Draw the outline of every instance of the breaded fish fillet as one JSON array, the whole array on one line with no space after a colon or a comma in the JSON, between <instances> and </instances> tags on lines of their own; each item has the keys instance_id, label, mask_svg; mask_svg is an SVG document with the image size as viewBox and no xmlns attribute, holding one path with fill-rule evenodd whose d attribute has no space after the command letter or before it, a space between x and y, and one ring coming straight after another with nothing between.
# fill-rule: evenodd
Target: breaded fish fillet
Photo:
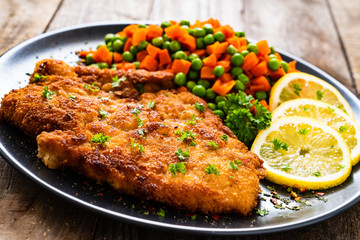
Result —
<instances>
[{"instance_id":1,"label":"breaded fish fillet","mask_svg":"<svg viewBox=\"0 0 360 240\"><path fill-rule=\"evenodd\" d=\"M106 84L111 84L114 73L109 70L97 70L91 67L78 67L72 68L61 62L54 60L46 60L46 71L41 71L41 65L44 61L38 64L31 79L31 84L19 90L14 90L5 96L1 103L0 117L24 131L29 136L36 137L38 145L38 156L49 168L71 169L97 181L106 182L121 193L133 195L145 200L153 200L185 211L216 214L233 213L248 215L257 204L259 188L259 180L263 178L265 172L260 158L245 147L222 122L220 118L207 108L205 101L188 92L180 92L164 90L151 93L145 93L134 99L118 97L114 91L122 91L126 88L130 89L139 82L149 82L162 83L160 79L148 74L144 77L131 79L131 73L118 72L119 76L127 76L123 86L105 89L114 93L98 90L105 88ZM195 108L195 103L206 108ZM46 85L51 93L46 94Z\"/></svg>"}]
</instances>

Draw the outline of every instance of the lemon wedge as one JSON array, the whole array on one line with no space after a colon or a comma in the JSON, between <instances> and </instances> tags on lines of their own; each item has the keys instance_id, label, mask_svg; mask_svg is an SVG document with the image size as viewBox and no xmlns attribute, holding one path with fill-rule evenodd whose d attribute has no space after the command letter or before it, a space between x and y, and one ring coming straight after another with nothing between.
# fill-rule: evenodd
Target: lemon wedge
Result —
<instances>
[{"instance_id":1,"label":"lemon wedge","mask_svg":"<svg viewBox=\"0 0 360 240\"><path fill-rule=\"evenodd\" d=\"M338 185L344 182L350 174L351 170L350 150L340 134L329 126L311 118L301 117L285 117L276 119L269 128L260 132L254 142L251 150L264 160L264 167L267 169L265 178L277 184L300 188L304 188L308 190L315 189L327 189Z\"/></svg>"},{"instance_id":2,"label":"lemon wedge","mask_svg":"<svg viewBox=\"0 0 360 240\"><path fill-rule=\"evenodd\" d=\"M354 118L353 113L348 103L336 88L331 85L323 80L307 73L297 72L287 74L278 80L271 89L269 103L270 108L272 111L282 103L292 99L301 98L309 98L323 101L340 109Z\"/></svg>"},{"instance_id":3,"label":"lemon wedge","mask_svg":"<svg viewBox=\"0 0 360 240\"><path fill-rule=\"evenodd\" d=\"M316 100L303 98L305 99L298 99L292 100L285 102L275 109L275 110L272 114L272 119L275 120L278 118L291 116L308 117L313 119L318 120L326 124L330 127L339 132L345 141L349 148L351 153L351 162L353 166L359 162L360 156L360 128L356 122L348 115L342 111L324 102Z\"/></svg>"}]
</instances>

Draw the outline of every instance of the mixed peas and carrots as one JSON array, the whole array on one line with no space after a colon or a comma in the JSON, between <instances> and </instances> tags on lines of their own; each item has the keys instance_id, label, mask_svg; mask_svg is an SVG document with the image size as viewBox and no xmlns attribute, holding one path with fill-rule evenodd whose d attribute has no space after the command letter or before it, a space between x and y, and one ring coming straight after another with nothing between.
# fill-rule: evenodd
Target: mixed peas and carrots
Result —
<instances>
[{"instance_id":1,"label":"mixed peas and carrots","mask_svg":"<svg viewBox=\"0 0 360 240\"><path fill-rule=\"evenodd\" d=\"M171 21L162 22L160 26L152 25L133 24L126 27L121 31L115 34L109 33L105 35L105 44L98 46L96 50L77 52L86 65L92 65L101 68L121 69L125 70L134 69L144 69L150 71L167 71L175 74L174 81L175 85L185 87L194 94L207 100L209 108L227 123L228 113L225 109L229 102L229 94L244 94L253 96L259 104L268 109L267 98L272 85L281 77L287 73L296 71L296 61L288 63L282 60L281 56L264 40L251 44L246 38L244 32L236 32L230 25L221 25L218 20L212 18L203 22L198 20L193 24L185 20L179 22ZM248 139L248 143L253 142Z\"/></svg>"}]
</instances>

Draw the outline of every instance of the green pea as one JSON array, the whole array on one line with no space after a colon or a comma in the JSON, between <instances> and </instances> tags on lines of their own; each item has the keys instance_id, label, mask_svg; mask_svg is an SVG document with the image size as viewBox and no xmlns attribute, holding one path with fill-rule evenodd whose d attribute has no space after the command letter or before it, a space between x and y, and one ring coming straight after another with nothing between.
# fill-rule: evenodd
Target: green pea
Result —
<instances>
[{"instance_id":1,"label":"green pea","mask_svg":"<svg viewBox=\"0 0 360 240\"><path fill-rule=\"evenodd\" d=\"M117 70L117 65L116 64L112 64L111 67L112 70Z\"/></svg>"},{"instance_id":2,"label":"green pea","mask_svg":"<svg viewBox=\"0 0 360 240\"><path fill-rule=\"evenodd\" d=\"M139 52L140 51L145 50L147 46L149 43L146 41L141 41L138 45L137 47Z\"/></svg>"},{"instance_id":3,"label":"green pea","mask_svg":"<svg viewBox=\"0 0 360 240\"><path fill-rule=\"evenodd\" d=\"M193 87L197 85L196 84L194 81L187 81L186 84L187 89L190 91L192 91Z\"/></svg>"},{"instance_id":4,"label":"green pea","mask_svg":"<svg viewBox=\"0 0 360 240\"><path fill-rule=\"evenodd\" d=\"M223 42L225 39L225 35L221 32L216 32L214 35L215 40L221 42Z\"/></svg>"},{"instance_id":5,"label":"green pea","mask_svg":"<svg viewBox=\"0 0 360 240\"><path fill-rule=\"evenodd\" d=\"M244 91L245 90L245 86L240 80L236 80L236 85L234 87L236 91Z\"/></svg>"},{"instance_id":6,"label":"green pea","mask_svg":"<svg viewBox=\"0 0 360 240\"><path fill-rule=\"evenodd\" d=\"M227 98L224 96L218 96L215 98L215 102L217 103L221 101L227 101Z\"/></svg>"},{"instance_id":7,"label":"green pea","mask_svg":"<svg viewBox=\"0 0 360 240\"><path fill-rule=\"evenodd\" d=\"M204 31L205 29L206 34L212 34L213 32L213 26L210 24L205 24L203 27Z\"/></svg>"},{"instance_id":8,"label":"green pea","mask_svg":"<svg viewBox=\"0 0 360 240\"><path fill-rule=\"evenodd\" d=\"M188 56L188 60L192 62L194 59L198 59L199 58L197 54L193 53ZM194 70L196 70L195 68Z\"/></svg>"},{"instance_id":9,"label":"green pea","mask_svg":"<svg viewBox=\"0 0 360 240\"><path fill-rule=\"evenodd\" d=\"M204 86L200 85L195 85L192 90L192 93L197 96L200 97L204 97L206 93L206 90Z\"/></svg>"},{"instance_id":10,"label":"green pea","mask_svg":"<svg viewBox=\"0 0 360 240\"><path fill-rule=\"evenodd\" d=\"M249 51L245 50L244 49L241 53L242 56L243 54L243 58L244 57L249 54Z\"/></svg>"},{"instance_id":11,"label":"green pea","mask_svg":"<svg viewBox=\"0 0 360 240\"><path fill-rule=\"evenodd\" d=\"M170 49L172 52L176 52L181 50L181 46L179 42L175 40L174 40L170 42Z\"/></svg>"},{"instance_id":12,"label":"green pea","mask_svg":"<svg viewBox=\"0 0 360 240\"><path fill-rule=\"evenodd\" d=\"M96 63L94 63L88 66L95 67L99 68L99 65Z\"/></svg>"},{"instance_id":13,"label":"green pea","mask_svg":"<svg viewBox=\"0 0 360 240\"><path fill-rule=\"evenodd\" d=\"M127 36L124 36L122 37L119 38L124 42L122 43L127 43L125 42L129 39L128 38Z\"/></svg>"},{"instance_id":14,"label":"green pea","mask_svg":"<svg viewBox=\"0 0 360 240\"><path fill-rule=\"evenodd\" d=\"M274 54L276 52L273 46L270 46L270 47L271 52L269 53Z\"/></svg>"},{"instance_id":15,"label":"green pea","mask_svg":"<svg viewBox=\"0 0 360 240\"><path fill-rule=\"evenodd\" d=\"M166 35L168 34L163 34L162 37L164 41L169 41L170 43L171 39Z\"/></svg>"},{"instance_id":16,"label":"green pea","mask_svg":"<svg viewBox=\"0 0 360 240\"><path fill-rule=\"evenodd\" d=\"M191 68L194 70L198 70L196 71L200 70L203 65L203 63L201 59L197 58L196 58L192 60L191 63Z\"/></svg>"},{"instance_id":17,"label":"green pea","mask_svg":"<svg viewBox=\"0 0 360 240\"><path fill-rule=\"evenodd\" d=\"M130 52L134 55L132 56L136 56L136 55L138 52L138 50L136 46L131 46L130 48Z\"/></svg>"},{"instance_id":18,"label":"green pea","mask_svg":"<svg viewBox=\"0 0 360 240\"><path fill-rule=\"evenodd\" d=\"M233 45L229 45L226 50L227 53L231 55L235 55L233 54L238 53L238 51Z\"/></svg>"},{"instance_id":19,"label":"green pea","mask_svg":"<svg viewBox=\"0 0 360 240\"><path fill-rule=\"evenodd\" d=\"M207 89L210 88L211 85L209 81L208 80L200 79L197 83L198 85L202 85L203 86Z\"/></svg>"},{"instance_id":20,"label":"green pea","mask_svg":"<svg viewBox=\"0 0 360 240\"><path fill-rule=\"evenodd\" d=\"M205 98L210 101L215 99L216 98L216 94L213 90L209 88L209 89L206 90Z\"/></svg>"},{"instance_id":21,"label":"green pea","mask_svg":"<svg viewBox=\"0 0 360 240\"><path fill-rule=\"evenodd\" d=\"M256 45L251 43L251 44L248 45L247 50L250 52L255 52L253 53L258 54L259 50L257 46Z\"/></svg>"},{"instance_id":22,"label":"green pea","mask_svg":"<svg viewBox=\"0 0 360 240\"><path fill-rule=\"evenodd\" d=\"M171 23L169 21L166 21L162 22L160 26L163 28L166 28L171 26Z\"/></svg>"},{"instance_id":23,"label":"green pea","mask_svg":"<svg viewBox=\"0 0 360 240\"><path fill-rule=\"evenodd\" d=\"M245 37L245 32L235 32L235 36L240 37Z\"/></svg>"},{"instance_id":24,"label":"green pea","mask_svg":"<svg viewBox=\"0 0 360 240\"><path fill-rule=\"evenodd\" d=\"M224 109L226 106L226 101L221 101L217 103L217 109L224 110Z\"/></svg>"},{"instance_id":25,"label":"green pea","mask_svg":"<svg viewBox=\"0 0 360 240\"><path fill-rule=\"evenodd\" d=\"M196 41L196 48L199 49L204 49L205 47L204 38L200 37L201 38L197 38Z\"/></svg>"},{"instance_id":26,"label":"green pea","mask_svg":"<svg viewBox=\"0 0 360 240\"><path fill-rule=\"evenodd\" d=\"M277 71L279 69L280 65L280 61L278 59L272 58L268 61L268 66L271 71Z\"/></svg>"},{"instance_id":27,"label":"green pea","mask_svg":"<svg viewBox=\"0 0 360 240\"><path fill-rule=\"evenodd\" d=\"M106 34L104 38L105 42L106 43L110 42L115 35L113 33L110 33Z\"/></svg>"},{"instance_id":28,"label":"green pea","mask_svg":"<svg viewBox=\"0 0 360 240\"><path fill-rule=\"evenodd\" d=\"M185 85L186 81L186 75L184 73L180 72L176 74L174 79L174 83L180 86L181 86Z\"/></svg>"},{"instance_id":29,"label":"green pea","mask_svg":"<svg viewBox=\"0 0 360 240\"><path fill-rule=\"evenodd\" d=\"M267 93L263 91L259 91L255 93L255 98L259 100L265 100L267 97Z\"/></svg>"},{"instance_id":30,"label":"green pea","mask_svg":"<svg viewBox=\"0 0 360 240\"><path fill-rule=\"evenodd\" d=\"M93 55L94 54L90 53L86 55L85 61L87 65L89 65L93 63L94 63Z\"/></svg>"},{"instance_id":31,"label":"green pea","mask_svg":"<svg viewBox=\"0 0 360 240\"><path fill-rule=\"evenodd\" d=\"M118 39L114 41L113 44L113 50L117 52L121 52L124 46L124 43L119 39Z\"/></svg>"},{"instance_id":32,"label":"green pea","mask_svg":"<svg viewBox=\"0 0 360 240\"><path fill-rule=\"evenodd\" d=\"M270 59L273 58L277 59L277 56L274 54L270 54L268 55Z\"/></svg>"},{"instance_id":33,"label":"green pea","mask_svg":"<svg viewBox=\"0 0 360 240\"><path fill-rule=\"evenodd\" d=\"M198 71L190 70L189 70L188 74L188 78L192 80L198 79L199 77L199 72Z\"/></svg>"},{"instance_id":34,"label":"green pea","mask_svg":"<svg viewBox=\"0 0 360 240\"><path fill-rule=\"evenodd\" d=\"M236 77L243 72L243 69L240 67L233 67L231 71L231 75L235 78Z\"/></svg>"},{"instance_id":35,"label":"green pea","mask_svg":"<svg viewBox=\"0 0 360 240\"><path fill-rule=\"evenodd\" d=\"M222 76L225 72L225 71L224 67L219 65L220 66L216 66L213 71L214 75L217 77L218 77Z\"/></svg>"},{"instance_id":36,"label":"green pea","mask_svg":"<svg viewBox=\"0 0 360 240\"><path fill-rule=\"evenodd\" d=\"M130 62L134 61L134 57L132 53L128 51L125 51L123 54L123 60L129 62Z\"/></svg>"},{"instance_id":37,"label":"green pea","mask_svg":"<svg viewBox=\"0 0 360 240\"><path fill-rule=\"evenodd\" d=\"M180 26L187 25L185 26L190 26L190 22L187 20L183 20L180 22Z\"/></svg>"},{"instance_id":38,"label":"green pea","mask_svg":"<svg viewBox=\"0 0 360 240\"><path fill-rule=\"evenodd\" d=\"M134 64L136 69L139 69L140 67L140 62L138 61L134 61L133 64Z\"/></svg>"},{"instance_id":39,"label":"green pea","mask_svg":"<svg viewBox=\"0 0 360 240\"><path fill-rule=\"evenodd\" d=\"M216 104L212 103L208 103L208 105L209 109L213 111L216 110Z\"/></svg>"},{"instance_id":40,"label":"green pea","mask_svg":"<svg viewBox=\"0 0 360 240\"><path fill-rule=\"evenodd\" d=\"M231 58L231 64L234 66L240 66L242 65L244 61L244 57L239 53L235 53Z\"/></svg>"},{"instance_id":41,"label":"green pea","mask_svg":"<svg viewBox=\"0 0 360 240\"><path fill-rule=\"evenodd\" d=\"M214 43L215 41L215 39L213 35L211 34L209 34L205 36L204 39L204 44L206 45L210 45Z\"/></svg>"},{"instance_id":42,"label":"green pea","mask_svg":"<svg viewBox=\"0 0 360 240\"><path fill-rule=\"evenodd\" d=\"M198 28L194 28L193 31L193 36L197 38L202 37L204 37L206 35L206 31L202 28L196 27Z\"/></svg>"},{"instance_id":43,"label":"green pea","mask_svg":"<svg viewBox=\"0 0 360 240\"><path fill-rule=\"evenodd\" d=\"M224 119L225 115L223 111L218 109L217 109L212 112L216 115L217 115L222 119Z\"/></svg>"},{"instance_id":44,"label":"green pea","mask_svg":"<svg viewBox=\"0 0 360 240\"><path fill-rule=\"evenodd\" d=\"M170 42L169 41L165 41L162 46L163 49L166 49L170 51Z\"/></svg>"},{"instance_id":45,"label":"green pea","mask_svg":"<svg viewBox=\"0 0 360 240\"><path fill-rule=\"evenodd\" d=\"M155 37L157 38L153 38L152 41L152 45L156 46L157 47L161 47L163 45L164 41L162 37Z\"/></svg>"},{"instance_id":46,"label":"green pea","mask_svg":"<svg viewBox=\"0 0 360 240\"><path fill-rule=\"evenodd\" d=\"M187 59L187 54L183 51L179 50L181 51L177 51L174 55L174 59Z\"/></svg>"},{"instance_id":47,"label":"green pea","mask_svg":"<svg viewBox=\"0 0 360 240\"><path fill-rule=\"evenodd\" d=\"M239 80L245 85L249 83L249 78L243 73L242 73L238 75L237 78Z\"/></svg>"},{"instance_id":48,"label":"green pea","mask_svg":"<svg viewBox=\"0 0 360 240\"><path fill-rule=\"evenodd\" d=\"M111 41L109 41L106 45L107 48L111 51L112 51L112 45L113 45Z\"/></svg>"},{"instance_id":49,"label":"green pea","mask_svg":"<svg viewBox=\"0 0 360 240\"><path fill-rule=\"evenodd\" d=\"M288 63L284 61L281 61L280 63L286 73L288 72L289 68Z\"/></svg>"},{"instance_id":50,"label":"green pea","mask_svg":"<svg viewBox=\"0 0 360 240\"><path fill-rule=\"evenodd\" d=\"M121 40L120 36L119 36L116 34L113 35L115 36L111 38L111 42L113 42L117 40Z\"/></svg>"},{"instance_id":51,"label":"green pea","mask_svg":"<svg viewBox=\"0 0 360 240\"><path fill-rule=\"evenodd\" d=\"M187 30L190 35L193 35L193 29L189 28Z\"/></svg>"},{"instance_id":52,"label":"green pea","mask_svg":"<svg viewBox=\"0 0 360 240\"><path fill-rule=\"evenodd\" d=\"M108 64L104 62L100 62L99 64L98 62L98 66L100 69L109 68L109 65Z\"/></svg>"}]
</instances>

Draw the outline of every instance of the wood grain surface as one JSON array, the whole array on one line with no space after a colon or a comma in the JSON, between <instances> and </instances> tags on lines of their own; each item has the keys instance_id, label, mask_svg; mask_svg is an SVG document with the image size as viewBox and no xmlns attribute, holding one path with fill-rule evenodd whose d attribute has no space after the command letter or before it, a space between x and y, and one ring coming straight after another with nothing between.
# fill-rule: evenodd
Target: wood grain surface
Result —
<instances>
[{"instance_id":1,"label":"wood grain surface","mask_svg":"<svg viewBox=\"0 0 360 240\"><path fill-rule=\"evenodd\" d=\"M98 0L85 1L81 0L50 0L46 1L34 0L2 0L0 4L0 24L2 31L0 35L0 55L20 42L44 32L74 25L92 22L107 21L149 20L159 22L170 19L178 20L185 19L193 21L197 19L218 18L222 23L231 25L238 30L244 30L249 38L257 40L266 39L276 48L283 50L306 60L332 75L357 95L360 89L360 0L339 1L333 0L293 1L271 0L188 0L177 1L155 0L130 0L122 1L110 0L106 1ZM269 235L234 237L212 237L168 232L135 226L92 213L55 196L21 175L0 157L0 239L167 239L271 239L275 240L290 239L360 239L360 204L356 204L348 210L332 218L305 228Z\"/></svg>"}]
</instances>

